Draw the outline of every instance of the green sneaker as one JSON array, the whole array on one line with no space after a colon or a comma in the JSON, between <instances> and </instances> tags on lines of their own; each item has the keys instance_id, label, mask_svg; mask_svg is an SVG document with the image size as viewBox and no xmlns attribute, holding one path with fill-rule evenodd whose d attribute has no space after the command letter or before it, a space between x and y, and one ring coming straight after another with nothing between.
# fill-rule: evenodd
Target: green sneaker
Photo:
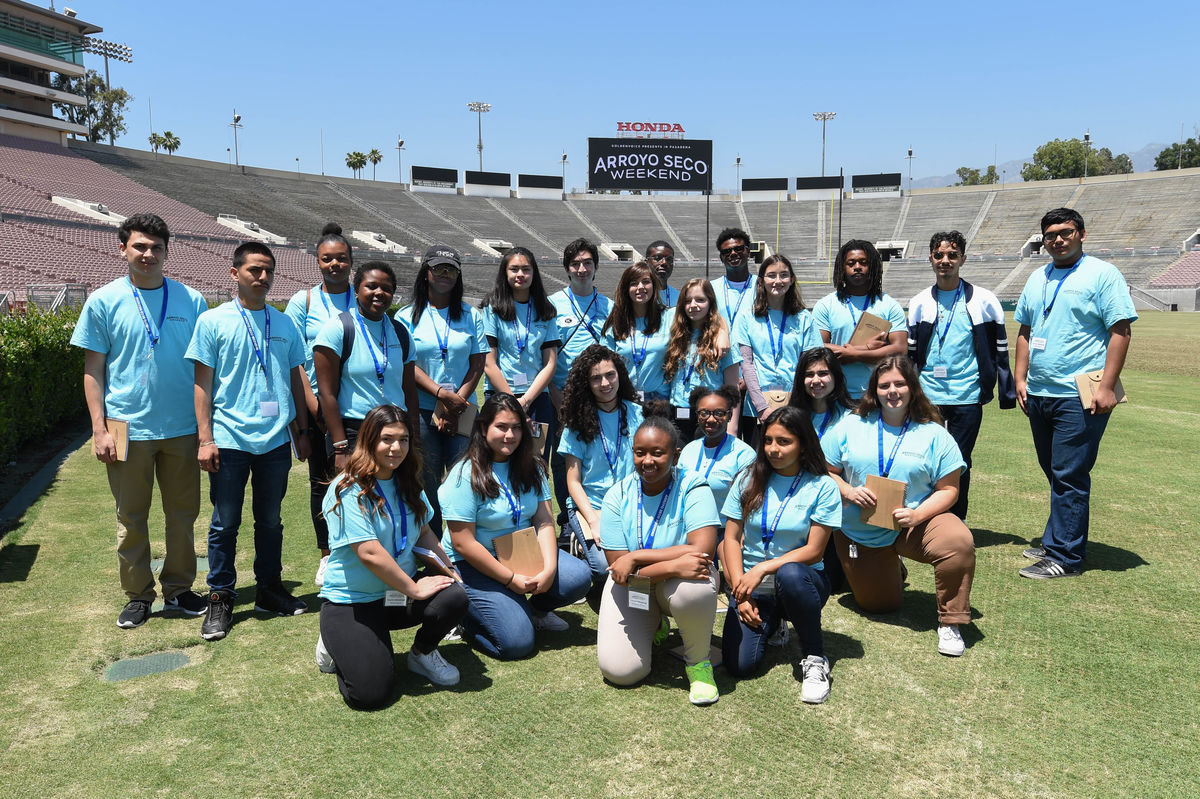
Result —
<instances>
[{"instance_id":1,"label":"green sneaker","mask_svg":"<svg viewBox=\"0 0 1200 799\"><path fill-rule=\"evenodd\" d=\"M661 646L666 640L670 633L670 624L667 616L663 616L660 621L660 625L653 638L653 646Z\"/></svg>"},{"instance_id":2,"label":"green sneaker","mask_svg":"<svg viewBox=\"0 0 1200 799\"><path fill-rule=\"evenodd\" d=\"M690 681L690 688L689 701L695 705L709 705L718 701L719 693L716 685L711 661L705 660L699 663L685 668L686 673Z\"/></svg>"}]
</instances>

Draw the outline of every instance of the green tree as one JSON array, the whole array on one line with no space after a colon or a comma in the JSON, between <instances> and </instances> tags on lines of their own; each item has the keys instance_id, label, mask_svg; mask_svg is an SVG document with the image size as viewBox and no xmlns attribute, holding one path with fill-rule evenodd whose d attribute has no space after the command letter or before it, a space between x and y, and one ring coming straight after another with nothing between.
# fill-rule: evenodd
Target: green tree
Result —
<instances>
[{"instance_id":1,"label":"green tree","mask_svg":"<svg viewBox=\"0 0 1200 799\"><path fill-rule=\"evenodd\" d=\"M964 166L956 170L956 174L959 178L959 182L953 185L960 186L989 185L1000 182L995 165L989 165L984 173L981 174L980 170Z\"/></svg>"},{"instance_id":2,"label":"green tree","mask_svg":"<svg viewBox=\"0 0 1200 799\"><path fill-rule=\"evenodd\" d=\"M1056 139L1041 146L1035 151L1032 162L1026 162L1021 172L1022 178L1027 181L1082 177L1085 173L1089 176L1113 174L1125 174L1133 171L1131 159L1125 154L1114 156L1109 148L1090 149L1078 137L1067 140Z\"/></svg>"},{"instance_id":3,"label":"green tree","mask_svg":"<svg viewBox=\"0 0 1200 799\"><path fill-rule=\"evenodd\" d=\"M157 154L159 148L164 146L164 137L159 134L153 132L148 136L148 141L152 149L153 153Z\"/></svg>"},{"instance_id":4,"label":"green tree","mask_svg":"<svg viewBox=\"0 0 1200 799\"><path fill-rule=\"evenodd\" d=\"M83 106L55 102L54 106L64 120L89 127L88 141L99 142L106 138L112 142L126 132L124 115L127 105L134 99L125 89L108 87L100 73L90 69L85 76L77 78L55 73L52 83L53 88L85 97L87 103Z\"/></svg>"},{"instance_id":5,"label":"green tree","mask_svg":"<svg viewBox=\"0 0 1200 799\"><path fill-rule=\"evenodd\" d=\"M363 153L359 151L354 151L346 154L346 164L352 171L353 176L357 178L362 170L367 165L367 156Z\"/></svg>"},{"instance_id":6,"label":"green tree","mask_svg":"<svg viewBox=\"0 0 1200 799\"><path fill-rule=\"evenodd\" d=\"M179 137L169 130L164 132L161 137L161 145L169 154L173 154L181 145L181 141Z\"/></svg>"},{"instance_id":7,"label":"green tree","mask_svg":"<svg viewBox=\"0 0 1200 799\"><path fill-rule=\"evenodd\" d=\"M1182 145L1175 143L1162 150L1155 160L1155 170L1165 170L1200 167L1200 142L1195 138L1188 138Z\"/></svg>"},{"instance_id":8,"label":"green tree","mask_svg":"<svg viewBox=\"0 0 1200 799\"><path fill-rule=\"evenodd\" d=\"M366 155L367 160L371 163L373 170L373 175L372 179L376 180L376 167L383 159L382 153L377 149L371 149Z\"/></svg>"}]
</instances>

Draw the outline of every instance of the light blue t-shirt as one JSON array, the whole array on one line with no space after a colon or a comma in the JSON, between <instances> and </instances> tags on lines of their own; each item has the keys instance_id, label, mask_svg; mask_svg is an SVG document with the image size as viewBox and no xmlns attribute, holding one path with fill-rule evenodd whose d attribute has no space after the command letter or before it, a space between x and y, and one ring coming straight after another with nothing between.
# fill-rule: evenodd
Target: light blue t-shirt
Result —
<instances>
[{"instance_id":1,"label":"light blue t-shirt","mask_svg":"<svg viewBox=\"0 0 1200 799\"><path fill-rule=\"evenodd\" d=\"M625 432L621 434L620 411L599 412L600 432L590 443L583 443L577 431L570 427L564 428L559 448L559 454L572 455L581 461L582 478L581 483L593 509L600 509L606 492L611 486L633 472L632 438L643 419L641 408L632 402L622 401L625 414ZM568 506L576 507L573 498L567 497Z\"/></svg>"},{"instance_id":2,"label":"light blue t-shirt","mask_svg":"<svg viewBox=\"0 0 1200 799\"><path fill-rule=\"evenodd\" d=\"M542 350L547 347L557 347L561 341L556 319L540 320L536 318L536 308L529 303L514 302L515 318L510 322L499 318L491 307L483 308L481 314L484 332L490 346L492 341L496 341L497 363L513 394L520 395L525 393L529 384L543 368ZM500 390L485 378L489 390L495 391Z\"/></svg>"},{"instance_id":3,"label":"light blue t-shirt","mask_svg":"<svg viewBox=\"0 0 1200 799\"><path fill-rule=\"evenodd\" d=\"M296 414L291 389L291 370L304 364L304 348L299 333L286 315L268 305L262 310L240 312L238 301L234 300L201 314L184 357L213 368L212 401L213 438L218 447L262 454L288 443L287 426ZM264 415L264 403L275 403L275 416ZM267 347L265 340L268 313L270 317L270 341ZM267 366L265 374L259 360L260 355Z\"/></svg>"},{"instance_id":4,"label":"light blue t-shirt","mask_svg":"<svg viewBox=\"0 0 1200 799\"><path fill-rule=\"evenodd\" d=\"M557 323L561 343L558 351L556 369L552 384L559 390L563 389L571 366L579 355L589 346L596 343L604 343L602 328L612 308L612 300L593 287L591 296L581 297L575 296L569 286L551 295L549 299L558 311Z\"/></svg>"},{"instance_id":5,"label":"light blue t-shirt","mask_svg":"<svg viewBox=\"0 0 1200 799\"><path fill-rule=\"evenodd\" d=\"M796 367L803 352L811 348L823 346L823 341L810 313L806 310L787 316L782 311L769 310L765 316L757 316L750 312L739 315L732 334L734 347L748 346L751 350L759 385L763 390L773 388L790 391L794 382ZM757 413L747 396L744 413L757 418Z\"/></svg>"},{"instance_id":6,"label":"light blue t-shirt","mask_svg":"<svg viewBox=\"0 0 1200 799\"><path fill-rule=\"evenodd\" d=\"M457 391L468 373L470 355L489 352L481 320L476 309L462 302L460 318L456 321L450 318L448 308L438 309L427 304L416 326L412 322L413 306L409 305L398 312L397 319L407 326L413 337L416 366L426 373L435 383L451 391ZM423 410L434 410L438 401L433 394L418 388L419 407Z\"/></svg>"},{"instance_id":7,"label":"light blue t-shirt","mask_svg":"<svg viewBox=\"0 0 1200 799\"><path fill-rule=\"evenodd\" d=\"M603 501L601 520L601 545L604 550L633 551L640 549L665 549L686 543L688 534L708 526L719 527L720 521L712 491L699 475L675 467L669 495L665 491L656 496L642 498L640 476L636 473L628 475L608 490ZM653 521L665 500L666 504L652 530Z\"/></svg>"},{"instance_id":8,"label":"light blue t-shirt","mask_svg":"<svg viewBox=\"0 0 1200 799\"><path fill-rule=\"evenodd\" d=\"M887 320L891 325L889 333L907 332L907 320L903 310L896 300L885 294L881 297L868 303L865 296L849 296L846 302L839 301L836 292L824 296L813 308L812 315L818 330L829 332L831 343L842 346L848 343L863 312L868 312ZM859 399L867 389L873 365L859 362L843 365L848 392L852 398Z\"/></svg>"},{"instance_id":9,"label":"light blue t-shirt","mask_svg":"<svg viewBox=\"0 0 1200 799\"><path fill-rule=\"evenodd\" d=\"M317 336L327 320L336 317L341 313L354 307L355 301L352 287L342 294L326 294L320 285L308 290L298 292L290 299L285 312L305 341L305 369L313 392L317 394L317 384L313 358L313 349Z\"/></svg>"},{"instance_id":10,"label":"light blue t-shirt","mask_svg":"<svg viewBox=\"0 0 1200 799\"><path fill-rule=\"evenodd\" d=\"M670 401L673 406L683 408L689 407L689 399L692 391L700 385L714 390L724 384L724 370L737 362L732 349L719 359L716 369L709 369L704 363L698 363L697 347L702 331L693 329L689 349L676 371L670 385Z\"/></svg>"},{"instance_id":11,"label":"light blue t-shirt","mask_svg":"<svg viewBox=\"0 0 1200 799\"><path fill-rule=\"evenodd\" d=\"M822 439L822 449L829 464L842 470L842 478L853 487L863 486L867 475L880 475L879 460L882 456L885 466L896 448L896 453L888 478L907 483L905 506L911 509L918 506L933 493L937 481L966 467L957 444L945 428L933 422L909 426L897 450L896 445L903 428L884 424L882 455L878 435L878 413L874 413L866 420L856 414L849 414ZM865 524L861 520L860 507L848 502L843 507L841 528L848 538L864 546L881 547L891 545L898 535L897 531Z\"/></svg>"},{"instance_id":12,"label":"light blue t-shirt","mask_svg":"<svg viewBox=\"0 0 1200 799\"><path fill-rule=\"evenodd\" d=\"M357 485L342 491L340 505L334 510L338 498L337 485L341 478L340 474L333 479L324 497L322 511L328 524L330 552L320 596L336 603L359 603L381 600L390 587L368 569L350 545L376 539L410 578L419 571L413 551L422 527L432 516L433 512L424 491L420 492L422 506L417 513L398 495L394 481L389 480L376 485L388 504L377 513L374 509L374 492L363 499L369 508L365 512L360 504L361 490Z\"/></svg>"},{"instance_id":13,"label":"light blue t-shirt","mask_svg":"<svg viewBox=\"0 0 1200 799\"><path fill-rule=\"evenodd\" d=\"M734 478L755 460L755 449L737 437L727 433L721 443L716 447L706 447L702 438L691 441L683 448L679 460L679 467L697 474L708 483L713 493L717 508L722 507Z\"/></svg>"},{"instance_id":14,"label":"light blue t-shirt","mask_svg":"<svg viewBox=\"0 0 1200 799\"><path fill-rule=\"evenodd\" d=\"M931 402L940 405L959 405L979 403L981 385L971 319L966 306L966 298L960 281L959 289L946 292L934 287L932 294L937 303L938 312L924 366L919 376L921 385Z\"/></svg>"},{"instance_id":15,"label":"light blue t-shirt","mask_svg":"<svg viewBox=\"0 0 1200 799\"><path fill-rule=\"evenodd\" d=\"M726 320L731 331L743 312L752 313L756 293L757 275L750 274L742 289L735 288L737 284L730 284L725 275L712 281L712 287L716 297L718 311Z\"/></svg>"},{"instance_id":16,"label":"light blue t-shirt","mask_svg":"<svg viewBox=\"0 0 1200 799\"><path fill-rule=\"evenodd\" d=\"M1046 397L1070 397L1079 394L1073 377L1084 372L1102 369L1105 363L1110 328L1119 322L1138 318L1124 277L1115 266L1086 254L1073 270L1055 268L1052 263L1030 275L1018 302L1014 316L1016 322L1031 327L1031 338L1045 338L1045 349L1031 347L1027 387L1028 394ZM1048 305L1052 309L1048 315L1043 314Z\"/></svg>"},{"instance_id":17,"label":"light blue t-shirt","mask_svg":"<svg viewBox=\"0 0 1200 799\"><path fill-rule=\"evenodd\" d=\"M744 570L748 570L766 560L777 558L806 544L811 523L821 524L832 530L842 526L842 500L836 484L828 474L817 476L802 471L795 477L772 474L768 481L762 506L743 520L741 496L749 476L748 472L741 473L726 497L721 512L727 518L743 521L744 532L742 553ZM764 545L763 534L764 529L770 530L776 524L769 548ZM823 562L819 558L811 567L818 570L823 569ZM788 496L796 477L800 478L794 492Z\"/></svg>"},{"instance_id":18,"label":"light blue t-shirt","mask_svg":"<svg viewBox=\"0 0 1200 799\"><path fill-rule=\"evenodd\" d=\"M667 284L659 293L659 298L664 307L669 308L676 308L679 296L679 290Z\"/></svg>"},{"instance_id":19,"label":"light blue t-shirt","mask_svg":"<svg viewBox=\"0 0 1200 799\"><path fill-rule=\"evenodd\" d=\"M810 414L810 418L819 440L823 441L828 434L851 410L839 404L834 403L829 405L827 412Z\"/></svg>"},{"instance_id":20,"label":"light blue t-shirt","mask_svg":"<svg viewBox=\"0 0 1200 799\"><path fill-rule=\"evenodd\" d=\"M71 345L105 355L104 409L106 417L128 421L130 440L160 440L196 433L197 425L191 398L194 386L194 367L184 357L198 318L208 307L198 292L176 281L164 278L164 287L152 290L138 290L141 311L128 277L122 277L94 291L85 302L71 337ZM152 351L151 337L158 339Z\"/></svg>"},{"instance_id":21,"label":"light blue t-shirt","mask_svg":"<svg viewBox=\"0 0 1200 799\"><path fill-rule=\"evenodd\" d=\"M363 419L370 410L381 404L392 404L406 410L403 381L405 365L415 361L414 347L409 346L408 359L404 359L404 349L392 319L387 316L377 321L368 320L359 313L356 305L354 311L355 332L350 355L342 366L338 395L339 410L343 418ZM343 324L339 315L327 320L318 334L314 347L322 347L332 351L340 360L342 354ZM382 385L377 368L384 374Z\"/></svg>"},{"instance_id":22,"label":"light blue t-shirt","mask_svg":"<svg viewBox=\"0 0 1200 799\"><path fill-rule=\"evenodd\" d=\"M662 313L658 329L648 336L644 333L647 317L634 318L634 329L628 337L620 341L615 340L611 327L605 337L605 344L620 355L624 361L635 388L644 394L658 394L668 398L670 388L666 383L663 369L665 356L670 340L670 331L674 315L674 309L664 309Z\"/></svg>"},{"instance_id":23,"label":"light blue t-shirt","mask_svg":"<svg viewBox=\"0 0 1200 799\"><path fill-rule=\"evenodd\" d=\"M461 460L451 470L438 490L438 496L444 521L468 522L475 524L475 538L495 557L495 538L532 526L532 520L540 502L551 500L549 481L543 478L540 490L515 493L509 478L508 463L492 463L493 472L501 487L496 498L490 498L474 493L470 480L471 464L469 460ZM448 525L442 536L442 545L447 555L457 562L464 559L453 547ZM519 507L518 520L514 525L509 495Z\"/></svg>"}]
</instances>

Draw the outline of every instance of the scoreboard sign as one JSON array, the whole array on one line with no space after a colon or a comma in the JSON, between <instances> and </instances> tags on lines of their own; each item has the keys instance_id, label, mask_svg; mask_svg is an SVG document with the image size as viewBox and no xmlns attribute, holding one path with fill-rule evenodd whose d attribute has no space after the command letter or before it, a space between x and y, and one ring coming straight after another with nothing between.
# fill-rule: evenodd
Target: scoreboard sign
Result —
<instances>
[{"instance_id":1,"label":"scoreboard sign","mask_svg":"<svg viewBox=\"0 0 1200 799\"><path fill-rule=\"evenodd\" d=\"M712 159L712 140L629 138L589 138L588 157L588 185L591 190L703 191L711 188Z\"/></svg>"}]
</instances>

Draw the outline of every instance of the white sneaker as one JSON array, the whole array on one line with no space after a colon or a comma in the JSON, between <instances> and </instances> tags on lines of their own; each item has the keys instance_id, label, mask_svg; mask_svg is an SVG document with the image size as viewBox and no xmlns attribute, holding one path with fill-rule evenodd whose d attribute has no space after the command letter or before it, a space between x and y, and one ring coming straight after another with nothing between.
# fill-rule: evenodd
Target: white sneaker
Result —
<instances>
[{"instance_id":1,"label":"white sneaker","mask_svg":"<svg viewBox=\"0 0 1200 799\"><path fill-rule=\"evenodd\" d=\"M334 660L324 645L323 638L319 636L316 644L315 653L315 658L316 664L321 672L326 673L334 673L336 669Z\"/></svg>"},{"instance_id":2,"label":"white sneaker","mask_svg":"<svg viewBox=\"0 0 1200 799\"><path fill-rule=\"evenodd\" d=\"M786 620L782 620L778 628L769 638L767 642L767 646L780 647L786 646L790 638L789 626Z\"/></svg>"},{"instance_id":3,"label":"white sneaker","mask_svg":"<svg viewBox=\"0 0 1200 799\"><path fill-rule=\"evenodd\" d=\"M824 657L816 655L809 655L801 663L802 675L801 700L806 703L813 704L820 704L825 702L830 694L831 682L829 661Z\"/></svg>"},{"instance_id":4,"label":"white sneaker","mask_svg":"<svg viewBox=\"0 0 1200 799\"><path fill-rule=\"evenodd\" d=\"M965 644L961 634L957 625L940 625L938 629L938 652L946 656L957 657L963 655L965 648Z\"/></svg>"},{"instance_id":5,"label":"white sneaker","mask_svg":"<svg viewBox=\"0 0 1200 799\"><path fill-rule=\"evenodd\" d=\"M446 661L439 651L435 650L428 654L421 654L414 648L409 651L407 658L407 666L409 671L426 677L433 683L440 686L454 686L460 681L460 674L458 669Z\"/></svg>"},{"instance_id":6,"label":"white sneaker","mask_svg":"<svg viewBox=\"0 0 1200 799\"><path fill-rule=\"evenodd\" d=\"M541 631L558 632L567 631L570 625L552 612L548 612L541 614L534 612L533 617L534 629Z\"/></svg>"},{"instance_id":7,"label":"white sneaker","mask_svg":"<svg viewBox=\"0 0 1200 799\"><path fill-rule=\"evenodd\" d=\"M314 580L314 584L319 587L323 586L324 577L330 555L324 555L320 560L319 565Z\"/></svg>"},{"instance_id":8,"label":"white sneaker","mask_svg":"<svg viewBox=\"0 0 1200 799\"><path fill-rule=\"evenodd\" d=\"M460 625L454 628L443 637L443 642L453 642L462 640L465 631L463 627Z\"/></svg>"}]
</instances>

